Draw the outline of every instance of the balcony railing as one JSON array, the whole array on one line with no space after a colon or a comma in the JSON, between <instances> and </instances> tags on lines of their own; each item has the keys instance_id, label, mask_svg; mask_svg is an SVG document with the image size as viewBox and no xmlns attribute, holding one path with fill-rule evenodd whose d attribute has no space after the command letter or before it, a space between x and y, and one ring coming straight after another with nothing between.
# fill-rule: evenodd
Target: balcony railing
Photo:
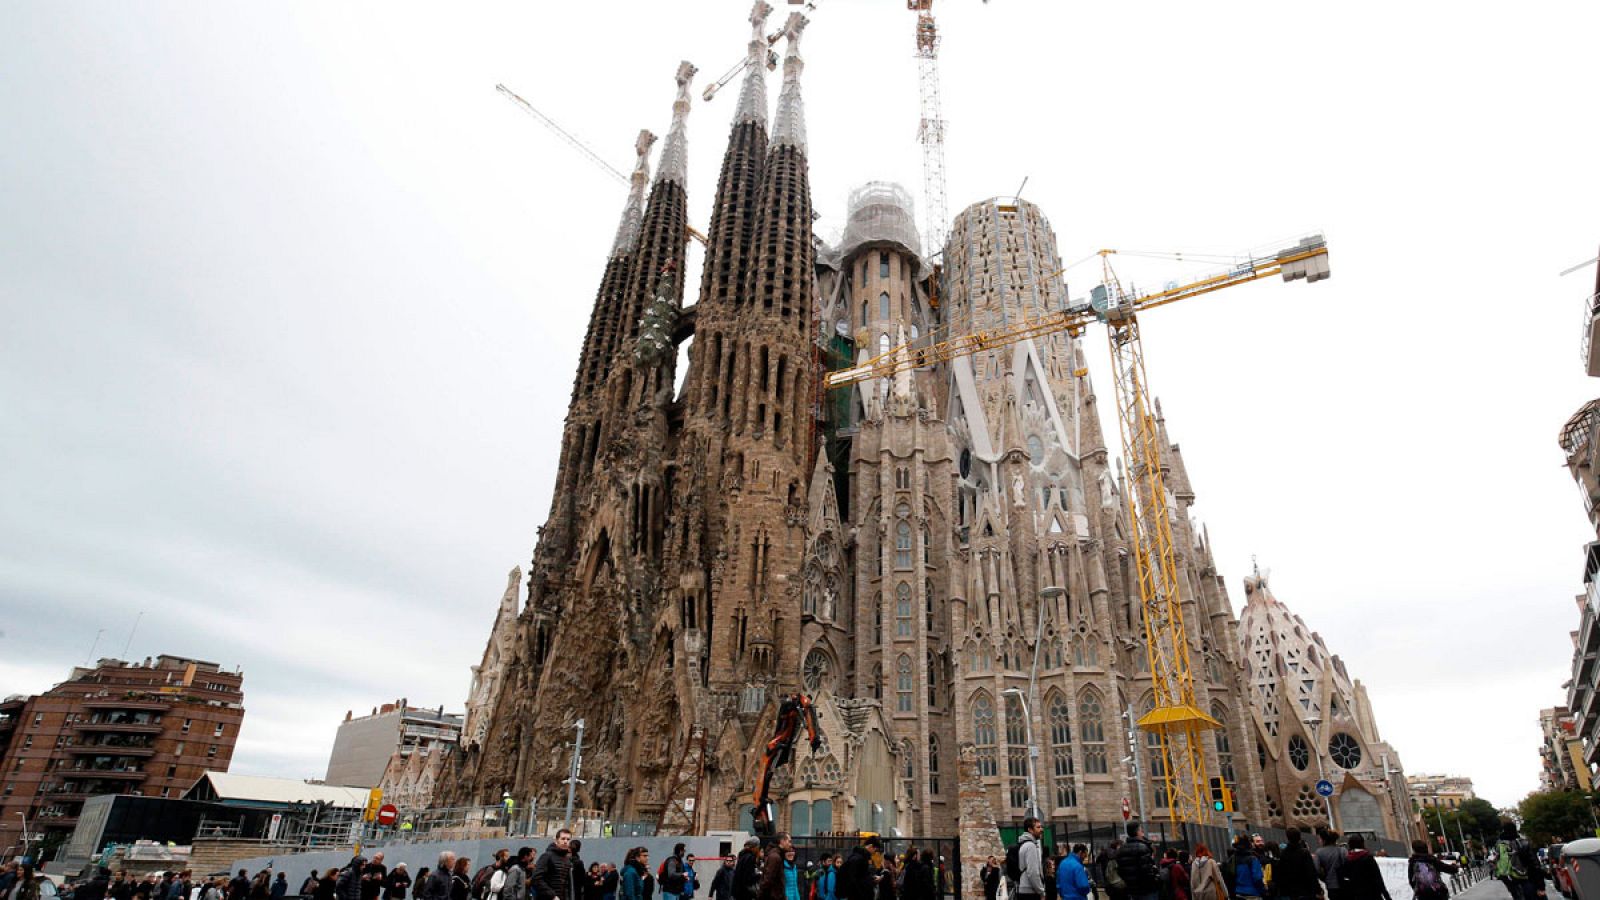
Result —
<instances>
[{"instance_id":1,"label":"balcony railing","mask_svg":"<svg viewBox=\"0 0 1600 900\"><path fill-rule=\"evenodd\" d=\"M76 730L86 732L104 732L143 734L157 734L163 731L163 726L158 723L144 723L80 722L73 725Z\"/></svg>"},{"instance_id":2,"label":"balcony railing","mask_svg":"<svg viewBox=\"0 0 1600 900\"><path fill-rule=\"evenodd\" d=\"M82 705L87 708L94 709L118 709L148 711L166 711L172 706L171 701L149 698L123 698L107 697L105 698L90 698L83 701Z\"/></svg>"},{"instance_id":3,"label":"balcony railing","mask_svg":"<svg viewBox=\"0 0 1600 900\"><path fill-rule=\"evenodd\" d=\"M69 754L80 756L105 756L136 757L145 758L155 755L155 747L145 747L106 745L79 745L65 748Z\"/></svg>"}]
</instances>

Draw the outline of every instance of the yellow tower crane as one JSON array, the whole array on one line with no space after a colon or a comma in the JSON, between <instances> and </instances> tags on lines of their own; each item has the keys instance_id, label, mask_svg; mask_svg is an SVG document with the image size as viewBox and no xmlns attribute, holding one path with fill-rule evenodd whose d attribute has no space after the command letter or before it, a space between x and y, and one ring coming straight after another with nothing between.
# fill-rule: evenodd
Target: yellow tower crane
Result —
<instances>
[{"instance_id":1,"label":"yellow tower crane","mask_svg":"<svg viewBox=\"0 0 1600 900\"><path fill-rule=\"evenodd\" d=\"M1063 331L1076 338L1097 319L1106 325L1114 371L1115 392L1124 463L1130 470L1134 501L1128 504L1155 707L1137 722L1141 729L1159 734L1164 765L1161 783L1174 822L1202 822L1210 809L1202 734L1220 724L1196 704L1190 654L1191 641L1184 619L1161 457L1160 436L1152 409L1137 314L1159 306L1276 275L1289 280L1320 281L1330 276L1327 245L1318 234L1268 256L1250 256L1223 273L1147 294L1125 291L1109 263L1116 250L1100 250L1104 281L1091 292L1091 301L998 328L942 338L937 334L889 350L858 365L828 374L827 388L841 387Z\"/></svg>"}]
</instances>

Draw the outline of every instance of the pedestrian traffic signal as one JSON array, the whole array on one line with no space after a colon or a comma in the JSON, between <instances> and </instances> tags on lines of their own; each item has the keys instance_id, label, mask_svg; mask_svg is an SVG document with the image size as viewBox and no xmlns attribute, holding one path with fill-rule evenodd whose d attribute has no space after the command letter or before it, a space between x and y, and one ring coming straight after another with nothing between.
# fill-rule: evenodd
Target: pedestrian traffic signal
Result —
<instances>
[{"instance_id":1,"label":"pedestrian traffic signal","mask_svg":"<svg viewBox=\"0 0 1600 900\"><path fill-rule=\"evenodd\" d=\"M1234 812L1234 805L1232 792L1221 776L1209 778L1213 810L1217 812Z\"/></svg>"}]
</instances>

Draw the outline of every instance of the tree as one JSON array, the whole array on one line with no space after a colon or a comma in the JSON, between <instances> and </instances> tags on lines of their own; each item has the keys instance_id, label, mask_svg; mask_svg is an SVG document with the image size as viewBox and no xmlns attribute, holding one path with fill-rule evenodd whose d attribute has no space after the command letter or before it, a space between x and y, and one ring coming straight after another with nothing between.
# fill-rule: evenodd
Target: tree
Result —
<instances>
[{"instance_id":1,"label":"tree","mask_svg":"<svg viewBox=\"0 0 1600 900\"><path fill-rule=\"evenodd\" d=\"M1485 846L1492 845L1498 838L1504 823L1497 809L1489 802L1481 798L1473 798L1462 803L1457 811L1460 817L1463 830L1470 839L1475 839Z\"/></svg>"},{"instance_id":2,"label":"tree","mask_svg":"<svg viewBox=\"0 0 1600 900\"><path fill-rule=\"evenodd\" d=\"M1556 839L1569 840L1594 833L1594 817L1589 798L1581 792L1550 791L1531 794L1520 803L1518 809L1523 821L1523 832L1536 846L1551 843Z\"/></svg>"}]
</instances>

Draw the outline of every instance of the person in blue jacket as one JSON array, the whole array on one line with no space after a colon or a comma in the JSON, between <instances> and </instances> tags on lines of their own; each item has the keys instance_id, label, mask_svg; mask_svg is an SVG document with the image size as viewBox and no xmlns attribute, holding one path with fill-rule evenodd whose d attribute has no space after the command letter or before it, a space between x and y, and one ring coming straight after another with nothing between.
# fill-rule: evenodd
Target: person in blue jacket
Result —
<instances>
[{"instance_id":1,"label":"person in blue jacket","mask_svg":"<svg viewBox=\"0 0 1600 900\"><path fill-rule=\"evenodd\" d=\"M1248 837L1241 836L1234 845L1230 862L1234 870L1233 898L1265 898L1267 894L1264 878L1264 872L1261 860L1251 847Z\"/></svg>"},{"instance_id":2,"label":"person in blue jacket","mask_svg":"<svg viewBox=\"0 0 1600 900\"><path fill-rule=\"evenodd\" d=\"M1092 890L1090 881L1084 862L1088 851L1086 845L1079 843L1073 845L1072 852L1062 859L1056 870L1056 880L1058 900L1088 900Z\"/></svg>"}]
</instances>

